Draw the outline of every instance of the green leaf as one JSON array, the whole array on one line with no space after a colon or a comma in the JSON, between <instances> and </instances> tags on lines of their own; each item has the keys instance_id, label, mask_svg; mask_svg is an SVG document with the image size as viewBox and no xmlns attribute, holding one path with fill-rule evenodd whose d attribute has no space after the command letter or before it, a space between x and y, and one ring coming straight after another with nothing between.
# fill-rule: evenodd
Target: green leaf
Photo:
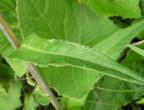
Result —
<instances>
[{"instance_id":1,"label":"green leaf","mask_svg":"<svg viewBox=\"0 0 144 110\"><path fill-rule=\"evenodd\" d=\"M13 82L13 84L12 82L8 91L8 93L2 92L0 92L0 103L1 101L0 105L0 109L3 110L14 110L22 105L21 104L19 97L20 99L20 92L21 84L18 82Z\"/></svg>"},{"instance_id":2,"label":"green leaf","mask_svg":"<svg viewBox=\"0 0 144 110\"><path fill-rule=\"evenodd\" d=\"M124 82L120 81L117 80L109 77L105 77L97 84L96 84L95 88L89 95L87 99L86 104L83 109L84 110L90 109L93 110L116 110L121 108L121 106L126 105L131 101L136 98L132 97L134 96L136 91L134 88L130 88L128 84Z\"/></svg>"},{"instance_id":3,"label":"green leaf","mask_svg":"<svg viewBox=\"0 0 144 110\"><path fill-rule=\"evenodd\" d=\"M35 100L32 94L27 94L25 95L24 104L24 109L22 110L36 110L36 108L38 105L38 104Z\"/></svg>"},{"instance_id":4,"label":"green leaf","mask_svg":"<svg viewBox=\"0 0 144 110\"><path fill-rule=\"evenodd\" d=\"M62 100L62 102L65 106L65 110L81 110L82 107L84 103L84 100L80 100L68 97L64 97Z\"/></svg>"},{"instance_id":5,"label":"green leaf","mask_svg":"<svg viewBox=\"0 0 144 110\"><path fill-rule=\"evenodd\" d=\"M132 71L127 68L124 67L112 60L98 52L95 52L90 49L90 48L82 46L69 42L58 40L48 40L42 39L37 37L37 39L34 39L35 35L34 34L23 44L22 45L18 52L12 55L11 57L17 58L25 60L30 61L40 66L41 66L45 67L49 65L62 66L69 65L73 67L77 67L83 69L90 70L94 71L99 72L102 74L117 78L127 81L136 83L140 83L143 84L143 78L142 78L138 76Z\"/></svg>"},{"instance_id":6,"label":"green leaf","mask_svg":"<svg viewBox=\"0 0 144 110\"><path fill-rule=\"evenodd\" d=\"M99 51L104 54L110 57L111 58L116 60L117 59L121 56L120 55L125 48L126 48L127 44L141 32L144 28L144 21L139 21L141 22L136 23L131 26L124 29L122 29L114 33L110 36L109 37L104 39L104 40L100 42L96 45L93 48L94 51Z\"/></svg>"},{"instance_id":7,"label":"green leaf","mask_svg":"<svg viewBox=\"0 0 144 110\"><path fill-rule=\"evenodd\" d=\"M14 71L15 71L15 74L20 77L22 77L27 71L27 67L25 63L26 62L20 61L22 60L14 59L6 58L6 60Z\"/></svg>"},{"instance_id":8,"label":"green leaf","mask_svg":"<svg viewBox=\"0 0 144 110\"><path fill-rule=\"evenodd\" d=\"M18 0L17 13L18 11L18 20L20 25L21 31L24 37L27 37L32 34L35 33L42 37L49 39L53 38L58 39L62 39L83 44L90 45L88 46L93 46L99 41L107 37L119 29L117 26L112 23L109 19L96 16L92 11L88 9L83 5L79 5L76 1L77 0L56 0L52 1L50 0L46 0L44 3L43 0L36 0L38 1L32 0Z\"/></svg>"},{"instance_id":9,"label":"green leaf","mask_svg":"<svg viewBox=\"0 0 144 110\"><path fill-rule=\"evenodd\" d=\"M50 102L50 97L46 96L40 89L37 85L37 87L36 87L34 92L35 100L36 100L38 104L43 105L48 105Z\"/></svg>"},{"instance_id":10,"label":"green leaf","mask_svg":"<svg viewBox=\"0 0 144 110\"><path fill-rule=\"evenodd\" d=\"M48 105L50 101L50 97L46 96L39 88L37 85L36 87L32 93L25 93L24 97L25 95L24 102L24 110L36 110L36 109L39 105L43 105L44 106Z\"/></svg>"},{"instance_id":11,"label":"green leaf","mask_svg":"<svg viewBox=\"0 0 144 110\"><path fill-rule=\"evenodd\" d=\"M107 77L105 76L97 85L96 83L95 89L90 93L88 97L85 105L83 109L84 110L90 109L93 110L97 109L104 110L113 110L118 109L122 106L126 105L132 101L138 99L144 95L144 93L143 86L139 86L134 84L128 83L113 79L114 78ZM126 57L123 62L123 65L126 66L135 71L137 71L137 74L144 76L143 74L144 72L143 65L144 67L143 59L142 57L134 52L130 51L131 52L128 52ZM112 53L115 54L115 53L116 52Z\"/></svg>"},{"instance_id":12,"label":"green leaf","mask_svg":"<svg viewBox=\"0 0 144 110\"><path fill-rule=\"evenodd\" d=\"M141 17L141 12L139 6L139 0L83 0L84 4L86 4L86 6L87 6L95 12L100 15L105 16L121 16L125 18L136 18Z\"/></svg>"},{"instance_id":13,"label":"green leaf","mask_svg":"<svg viewBox=\"0 0 144 110\"><path fill-rule=\"evenodd\" d=\"M133 51L129 51L127 54L126 58L122 63L123 65L128 67L132 70L137 71L137 75L138 74L142 76L144 76L144 67L143 69L144 63L143 56L140 55ZM133 97L133 99L137 99L143 96L144 94L143 86L138 86L134 84L130 84L130 83L126 85L129 85L129 87L135 90L135 95L134 93L130 95L134 96Z\"/></svg>"},{"instance_id":14,"label":"green leaf","mask_svg":"<svg viewBox=\"0 0 144 110\"><path fill-rule=\"evenodd\" d=\"M57 67L51 66L46 67L48 68L41 68L39 69L43 77L53 89L57 91L59 95L65 96L67 97L71 97L77 99L84 99L87 95L89 91L93 88L94 83L98 81L101 77L101 75L97 73L82 69L82 70L79 68L74 68L70 66Z\"/></svg>"},{"instance_id":15,"label":"green leaf","mask_svg":"<svg viewBox=\"0 0 144 110\"><path fill-rule=\"evenodd\" d=\"M144 98L140 99L142 100L137 101L137 104L144 104Z\"/></svg>"}]
</instances>

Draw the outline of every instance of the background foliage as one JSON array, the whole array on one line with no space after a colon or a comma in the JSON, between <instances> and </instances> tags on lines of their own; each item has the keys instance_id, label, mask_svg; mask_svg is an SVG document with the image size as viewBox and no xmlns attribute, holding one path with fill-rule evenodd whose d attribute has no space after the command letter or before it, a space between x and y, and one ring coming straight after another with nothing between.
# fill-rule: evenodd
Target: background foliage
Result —
<instances>
[{"instance_id":1,"label":"background foliage","mask_svg":"<svg viewBox=\"0 0 144 110\"><path fill-rule=\"evenodd\" d=\"M0 30L0 110L52 110L54 109L50 102L51 99L44 94L34 80L27 70L26 61L36 65L43 78L49 85L65 110L137 110L142 109L144 102L144 68L143 70L144 62L144 48L143 44L144 36L144 0L0 0L0 13L7 21L22 45L18 50L14 50L4 35Z\"/></svg>"}]
</instances>

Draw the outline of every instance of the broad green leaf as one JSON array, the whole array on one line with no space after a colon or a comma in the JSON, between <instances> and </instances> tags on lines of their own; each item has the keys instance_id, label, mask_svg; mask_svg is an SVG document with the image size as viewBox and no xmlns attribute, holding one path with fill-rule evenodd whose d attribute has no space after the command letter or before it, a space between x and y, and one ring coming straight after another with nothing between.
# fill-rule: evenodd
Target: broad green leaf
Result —
<instances>
[{"instance_id":1,"label":"broad green leaf","mask_svg":"<svg viewBox=\"0 0 144 110\"><path fill-rule=\"evenodd\" d=\"M84 110L90 109L93 110L97 109L104 110L114 110L119 108L123 105L125 105L129 103L131 101L143 96L142 91L143 93L142 88L144 88L133 84L132 85L129 83L127 84L124 82L112 79L108 77L104 77L104 80L101 85L97 85L101 88L105 88L101 91L99 93L97 89L96 89L91 93L93 97L89 97L87 100L87 102L84 108ZM110 37L101 42L92 49L94 49L98 51L98 50L105 54L113 59L117 59L122 51L131 40L143 30L143 21L141 21L125 29L123 29L115 33ZM131 65L133 60L133 58L129 60L132 61L127 65ZM94 98L94 95L96 95L96 98ZM108 88L107 88L108 85L110 87ZM112 82L111 84L108 82ZM114 88L109 88L111 87L113 87ZM115 94L115 96L112 95ZM109 43L112 42L114 43ZM135 66L136 67L139 65ZM107 89L109 90L108 92ZM125 97L128 96L130 97ZM101 99L100 101L98 100ZM138 72L140 72L139 70ZM115 87L114 85L115 83ZM121 88L120 86L121 84ZM122 93L121 91L122 89ZM101 101L102 99L102 103ZM95 48L96 46L96 49ZM117 89L118 88L120 89ZM115 92L116 91L118 92ZM109 101L110 100L112 101Z\"/></svg>"},{"instance_id":2,"label":"broad green leaf","mask_svg":"<svg viewBox=\"0 0 144 110\"><path fill-rule=\"evenodd\" d=\"M116 110L120 109L122 105L126 105L130 100L131 102L131 93L132 95L135 91L130 89L126 84L121 81L119 81L115 79L108 77L103 77L105 78L101 80L95 87L93 91L92 90L88 97L85 105L83 108L83 110L90 110L88 109L93 110Z\"/></svg>"},{"instance_id":3,"label":"broad green leaf","mask_svg":"<svg viewBox=\"0 0 144 110\"><path fill-rule=\"evenodd\" d=\"M21 84L18 82L13 82L13 84L12 82L8 91L8 93L0 92L0 103L1 101L0 105L0 109L3 110L14 110L19 107L21 106L20 98L20 94Z\"/></svg>"},{"instance_id":4,"label":"broad green leaf","mask_svg":"<svg viewBox=\"0 0 144 110\"><path fill-rule=\"evenodd\" d=\"M117 26L112 23L109 19L96 16L93 12L88 9L83 5L79 5L76 1L77 0L56 0L52 1L50 0L46 0L45 2L42 0L36 0L38 1L32 0L18 0L17 9L18 16L18 20L20 25L21 31L24 37L27 37L32 34L35 33L42 37L49 39L53 38L58 39L62 39L83 44L88 44L86 45L92 46L96 44L99 41L107 37L119 29Z\"/></svg>"},{"instance_id":5,"label":"broad green leaf","mask_svg":"<svg viewBox=\"0 0 144 110\"><path fill-rule=\"evenodd\" d=\"M128 47L138 54L144 57L144 50L135 46L131 44L128 44Z\"/></svg>"},{"instance_id":6,"label":"broad green leaf","mask_svg":"<svg viewBox=\"0 0 144 110\"><path fill-rule=\"evenodd\" d=\"M135 72L132 71L127 68L124 67L112 60L98 52L94 51L87 47L81 46L77 44L65 41L59 40L47 40L37 37L37 39L32 39L37 36L34 34L27 39L25 43L24 42L18 52L14 54L11 57L17 58L29 61L38 65L41 66L45 67L49 65L62 66L69 65L73 67L76 67L88 70L99 72L102 74L117 78L121 79L122 80L143 84L143 78L136 75Z\"/></svg>"},{"instance_id":7,"label":"broad green leaf","mask_svg":"<svg viewBox=\"0 0 144 110\"><path fill-rule=\"evenodd\" d=\"M122 29L114 33L109 37L104 39L104 40L100 42L96 45L93 48L94 51L99 51L104 54L115 60L118 59L123 50L124 50L129 42L134 38L143 30L144 30L144 21L139 21L141 22L136 23L129 27L124 29Z\"/></svg>"},{"instance_id":8,"label":"broad green leaf","mask_svg":"<svg viewBox=\"0 0 144 110\"><path fill-rule=\"evenodd\" d=\"M17 5L18 20L20 25L21 31L23 35L25 38L34 33L35 33L42 37L49 39L53 38L57 39L61 39L79 43L84 44L85 44L92 47L93 46L98 42L107 37L119 29L118 27L114 25L111 21L106 18L99 17L95 15L95 13L90 10L83 5L79 5L75 0L54 0L56 1L47 0L44 2L41 0L33 1L35 0L18 0ZM87 75L87 79L89 82L88 84L84 83L85 76L84 78L84 75L82 80L78 80L78 84L79 83L83 85L86 84L86 89L81 88L85 91L84 93L87 93L97 80L96 80L99 75L97 75L98 73L95 74L93 78L89 75ZM88 73L80 69L74 67L70 67L68 68L73 69L73 73L76 73L82 75L86 73ZM65 86L65 91L69 89L69 85L73 85L73 82L69 82L69 84L65 84L65 80L61 80L61 83L66 85ZM50 72L55 75L54 78L51 82L55 83L55 80L59 80L57 79L59 75L60 74L55 74L55 70ZM58 68L57 66L57 71L60 69L61 73L66 74L65 69ZM83 96L83 93L79 88L75 89L77 90L75 94L76 96L78 90L80 91L79 94L82 93ZM73 78L78 79L79 77L75 75ZM52 67L47 67L48 71L50 68ZM60 89L59 91L64 90L59 87ZM67 78L68 81L71 78ZM48 72L47 73L45 69L45 73L47 74ZM56 84L58 83L54 84L52 85L58 85ZM91 72L92 75L94 73L92 72ZM47 77L49 77L48 74ZM58 4L59 6L56 5ZM99 28L102 27L104 28ZM49 80L48 83L50 82Z\"/></svg>"},{"instance_id":9,"label":"broad green leaf","mask_svg":"<svg viewBox=\"0 0 144 110\"><path fill-rule=\"evenodd\" d=\"M97 109L104 110L113 110L118 109L122 106L126 105L132 101L138 99L144 95L143 92L144 94L143 86L139 86L134 84L128 83L113 79L113 78L108 77L104 77L95 87L95 88L89 95L87 99L86 103L84 107L84 110L90 109L93 110ZM133 70L137 71L137 74L144 76L144 71L143 67L144 65L142 57L139 55L131 51L130 51L124 61L123 64ZM115 55L115 52L114 53Z\"/></svg>"},{"instance_id":10,"label":"broad green leaf","mask_svg":"<svg viewBox=\"0 0 144 110\"><path fill-rule=\"evenodd\" d=\"M125 18L136 18L141 17L141 12L139 6L139 0L82 0L86 6L87 6L95 12L100 15L105 16L121 16Z\"/></svg>"},{"instance_id":11,"label":"broad green leaf","mask_svg":"<svg viewBox=\"0 0 144 110\"><path fill-rule=\"evenodd\" d=\"M98 81L101 77L101 75L97 73L82 69L82 70L79 68L74 68L70 66L57 67L51 66L46 67L48 68L41 68L39 69L43 77L53 89L57 91L59 95L65 96L67 97L71 97L76 99L80 99L84 100L84 99L87 95L89 91L93 88L94 83Z\"/></svg>"}]
</instances>

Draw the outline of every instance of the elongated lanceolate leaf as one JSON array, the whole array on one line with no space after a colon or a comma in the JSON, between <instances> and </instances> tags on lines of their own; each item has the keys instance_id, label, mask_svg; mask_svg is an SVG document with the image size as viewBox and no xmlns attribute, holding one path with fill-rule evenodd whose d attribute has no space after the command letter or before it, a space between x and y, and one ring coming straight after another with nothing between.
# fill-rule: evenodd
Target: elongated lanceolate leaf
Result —
<instances>
[{"instance_id":1,"label":"elongated lanceolate leaf","mask_svg":"<svg viewBox=\"0 0 144 110\"><path fill-rule=\"evenodd\" d=\"M100 42L96 45L95 46L94 48L93 46L93 50L102 52L104 54L110 57L111 58L116 60L120 55L121 53L130 41L138 35L144 28L144 22L143 20L139 22L134 24L131 26L127 28L123 29L120 30L114 33L109 37Z\"/></svg>"},{"instance_id":2,"label":"elongated lanceolate leaf","mask_svg":"<svg viewBox=\"0 0 144 110\"><path fill-rule=\"evenodd\" d=\"M36 35L34 34L28 38L22 45L20 49L14 54L11 57L17 58L29 61L41 66L45 67L49 65L61 66L68 65L75 67L77 67L83 69L90 70L102 73L102 74L117 78L127 81L136 83L143 84L144 81L143 78L142 78L138 76L132 71L127 68L124 67L110 59L100 53L92 51L90 48L78 45L73 43L60 40L47 40L37 37L37 39L35 39Z\"/></svg>"}]
</instances>

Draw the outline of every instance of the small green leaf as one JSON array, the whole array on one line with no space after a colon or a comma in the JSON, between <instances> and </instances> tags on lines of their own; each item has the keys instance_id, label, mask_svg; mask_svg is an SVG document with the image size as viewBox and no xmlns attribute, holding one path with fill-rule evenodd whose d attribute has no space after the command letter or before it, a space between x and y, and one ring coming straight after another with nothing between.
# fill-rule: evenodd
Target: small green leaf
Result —
<instances>
[{"instance_id":1,"label":"small green leaf","mask_svg":"<svg viewBox=\"0 0 144 110\"><path fill-rule=\"evenodd\" d=\"M35 89L34 93L35 99L37 102L38 103L41 105L48 105L50 101L50 97L46 96L40 89L37 85L37 87Z\"/></svg>"},{"instance_id":2,"label":"small green leaf","mask_svg":"<svg viewBox=\"0 0 144 110\"><path fill-rule=\"evenodd\" d=\"M26 77L27 81L28 84L34 87L36 84L36 82L31 78L33 77L28 74L30 73L26 73Z\"/></svg>"},{"instance_id":3,"label":"small green leaf","mask_svg":"<svg viewBox=\"0 0 144 110\"><path fill-rule=\"evenodd\" d=\"M32 94L27 94L25 95L24 104L24 109L22 110L36 110L36 108L38 105L38 104L35 100Z\"/></svg>"},{"instance_id":4,"label":"small green leaf","mask_svg":"<svg viewBox=\"0 0 144 110\"><path fill-rule=\"evenodd\" d=\"M8 93L6 93L0 92L0 103L1 101L0 105L0 109L3 110L14 110L19 107L21 106L20 98L20 94L21 84L18 82L14 82L16 83L11 83L10 87L8 91Z\"/></svg>"}]
</instances>

